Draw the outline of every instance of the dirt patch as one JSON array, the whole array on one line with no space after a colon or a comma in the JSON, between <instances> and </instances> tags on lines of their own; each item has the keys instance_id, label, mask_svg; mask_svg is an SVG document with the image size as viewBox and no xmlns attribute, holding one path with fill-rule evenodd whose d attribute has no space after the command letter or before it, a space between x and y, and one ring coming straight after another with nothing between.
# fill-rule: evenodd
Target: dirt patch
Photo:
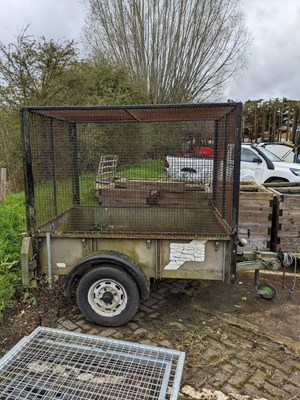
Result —
<instances>
[{"instance_id":1,"label":"dirt patch","mask_svg":"<svg viewBox=\"0 0 300 400\"><path fill-rule=\"evenodd\" d=\"M48 290L47 285L43 284L37 289L19 289L16 294L14 299L10 303L6 310L4 317L0 323L0 358L22 338L32 332L36 327L41 325L51 327L55 327L60 316L67 314L71 306L70 301L64 298L63 293L64 278L60 278L55 284L52 290Z\"/></svg>"}]
</instances>

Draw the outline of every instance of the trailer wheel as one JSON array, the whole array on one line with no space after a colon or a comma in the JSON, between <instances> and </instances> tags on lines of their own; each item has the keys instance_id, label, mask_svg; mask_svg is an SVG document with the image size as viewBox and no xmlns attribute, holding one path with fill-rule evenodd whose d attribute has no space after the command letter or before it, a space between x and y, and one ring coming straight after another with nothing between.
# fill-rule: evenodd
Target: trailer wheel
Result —
<instances>
[{"instance_id":1,"label":"trailer wheel","mask_svg":"<svg viewBox=\"0 0 300 400\"><path fill-rule=\"evenodd\" d=\"M107 264L104 266L98 267L87 272L81 279L78 285L77 292L77 302L80 309L84 316L89 320L103 326L119 326L125 324L134 316L138 309L139 305L139 290L133 278L120 268Z\"/></svg>"},{"instance_id":2,"label":"trailer wheel","mask_svg":"<svg viewBox=\"0 0 300 400\"><path fill-rule=\"evenodd\" d=\"M261 284L258 288L258 293L260 297L264 299L271 300L275 298L276 294L276 289L270 284Z\"/></svg>"}]
</instances>

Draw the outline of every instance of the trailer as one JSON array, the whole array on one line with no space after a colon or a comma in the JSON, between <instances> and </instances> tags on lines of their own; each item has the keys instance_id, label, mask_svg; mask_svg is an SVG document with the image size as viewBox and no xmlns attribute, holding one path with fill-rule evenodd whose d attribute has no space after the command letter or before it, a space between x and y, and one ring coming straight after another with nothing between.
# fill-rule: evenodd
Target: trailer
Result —
<instances>
[{"instance_id":1,"label":"trailer","mask_svg":"<svg viewBox=\"0 0 300 400\"><path fill-rule=\"evenodd\" d=\"M238 217L242 105L232 102L217 104L157 105L78 107L29 107L21 109L28 235L24 238L21 255L23 285L36 286L41 279L47 278L51 289L55 275L66 275L64 295L68 296L75 284L78 307L87 319L104 326L119 326L129 321L137 312L140 300L148 297L151 279L174 278L235 281L237 266L237 245L242 244L238 236ZM166 157L188 157L196 150L211 149L204 179L193 179L193 174L171 175L166 173ZM238 265L243 268L257 270L264 268L276 269L281 265L275 253L247 252Z\"/></svg>"}]
</instances>

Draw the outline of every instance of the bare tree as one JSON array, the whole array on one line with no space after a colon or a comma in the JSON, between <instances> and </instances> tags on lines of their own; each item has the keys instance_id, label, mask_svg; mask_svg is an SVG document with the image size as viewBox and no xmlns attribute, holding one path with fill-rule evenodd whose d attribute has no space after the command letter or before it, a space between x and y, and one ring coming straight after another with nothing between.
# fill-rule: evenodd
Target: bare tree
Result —
<instances>
[{"instance_id":1,"label":"bare tree","mask_svg":"<svg viewBox=\"0 0 300 400\"><path fill-rule=\"evenodd\" d=\"M245 27L243 15L239 6L239 0L87 0L89 11L84 32L84 40L94 56L104 55L128 70L132 77L142 83L147 91L151 102L156 103L201 101L215 97L223 83L244 65L244 57L248 40L248 34Z\"/></svg>"}]
</instances>

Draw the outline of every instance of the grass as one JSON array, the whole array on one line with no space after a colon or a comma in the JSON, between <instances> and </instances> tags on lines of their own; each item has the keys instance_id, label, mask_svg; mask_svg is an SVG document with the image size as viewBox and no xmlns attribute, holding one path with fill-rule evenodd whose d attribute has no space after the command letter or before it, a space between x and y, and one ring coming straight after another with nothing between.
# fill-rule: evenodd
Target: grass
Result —
<instances>
[{"instance_id":1,"label":"grass","mask_svg":"<svg viewBox=\"0 0 300 400\"><path fill-rule=\"evenodd\" d=\"M23 232L26 231L25 203L24 192L8 195L3 204L0 204L0 319L3 314L3 311L14 294L17 286L21 283L19 263L20 257L20 250L22 242Z\"/></svg>"},{"instance_id":2,"label":"grass","mask_svg":"<svg viewBox=\"0 0 300 400\"><path fill-rule=\"evenodd\" d=\"M151 179L156 179L161 178L164 172L164 161L157 159L155 160L147 160L131 167L128 167L123 170L117 171L116 175L122 177L136 178Z\"/></svg>"}]
</instances>

